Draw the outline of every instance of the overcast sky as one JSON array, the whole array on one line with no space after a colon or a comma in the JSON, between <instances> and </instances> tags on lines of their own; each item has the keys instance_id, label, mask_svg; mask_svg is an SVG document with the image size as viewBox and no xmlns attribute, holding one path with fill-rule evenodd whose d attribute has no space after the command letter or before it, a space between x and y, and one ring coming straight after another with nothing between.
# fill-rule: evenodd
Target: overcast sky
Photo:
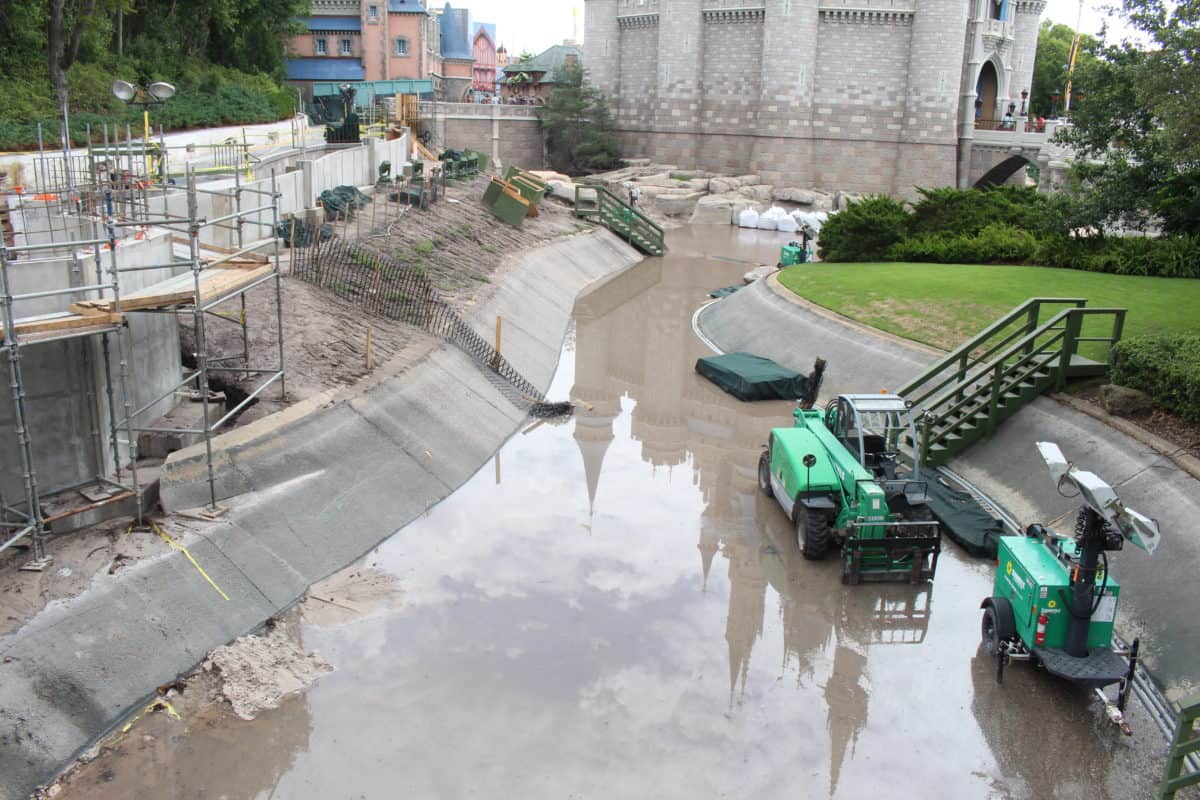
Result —
<instances>
[{"instance_id":1,"label":"overcast sky","mask_svg":"<svg viewBox=\"0 0 1200 800\"><path fill-rule=\"evenodd\" d=\"M537 53L574 35L582 41L583 35L583 0L453 0L453 5L469 7L474 21L496 23L498 40L515 56L524 50ZM1049 0L1044 17L1074 27L1079 13L1079 0ZM1084 32L1097 34L1104 20L1109 18L1101 9L1111 4L1109 0L1085 0L1081 26ZM1125 29L1119 20L1110 23L1110 38L1118 38ZM439 0L433 0L433 6L441 5Z\"/></svg>"}]
</instances>

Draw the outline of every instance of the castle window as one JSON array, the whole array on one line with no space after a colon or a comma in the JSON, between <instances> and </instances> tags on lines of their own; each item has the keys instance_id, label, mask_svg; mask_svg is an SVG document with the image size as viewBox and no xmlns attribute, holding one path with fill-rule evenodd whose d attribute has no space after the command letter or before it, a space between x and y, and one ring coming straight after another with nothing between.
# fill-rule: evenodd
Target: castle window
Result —
<instances>
[{"instance_id":1,"label":"castle window","mask_svg":"<svg viewBox=\"0 0 1200 800\"><path fill-rule=\"evenodd\" d=\"M377 4L372 4L368 6L368 22L377 22L379 14L378 12L379 8Z\"/></svg>"},{"instance_id":2,"label":"castle window","mask_svg":"<svg viewBox=\"0 0 1200 800\"><path fill-rule=\"evenodd\" d=\"M327 42L325 38L319 37L315 39L314 46L314 53L317 55L327 55Z\"/></svg>"},{"instance_id":3,"label":"castle window","mask_svg":"<svg viewBox=\"0 0 1200 800\"><path fill-rule=\"evenodd\" d=\"M343 56L349 56L353 54L352 45L352 40L348 38L344 38L340 40L340 54Z\"/></svg>"},{"instance_id":4,"label":"castle window","mask_svg":"<svg viewBox=\"0 0 1200 800\"><path fill-rule=\"evenodd\" d=\"M407 39L403 37L398 37L393 40L393 55L399 57L405 57L409 55L409 44Z\"/></svg>"}]
</instances>

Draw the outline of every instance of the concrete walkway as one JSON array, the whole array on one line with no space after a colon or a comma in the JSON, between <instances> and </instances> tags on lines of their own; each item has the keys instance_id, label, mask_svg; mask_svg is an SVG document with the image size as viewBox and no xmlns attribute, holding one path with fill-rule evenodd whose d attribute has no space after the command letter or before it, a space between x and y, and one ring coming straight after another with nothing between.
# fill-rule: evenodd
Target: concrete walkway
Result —
<instances>
[{"instance_id":1,"label":"concrete walkway","mask_svg":"<svg viewBox=\"0 0 1200 800\"><path fill-rule=\"evenodd\" d=\"M0 640L0 799L22 798L143 701L156 686L192 669L211 649L249 631L297 601L309 585L352 562L464 483L525 419L468 357L450 345L441 345L403 373L378 384L358 397L300 413L286 413L216 441L224 496L234 496L227 516L184 544L229 599L225 601L179 553L136 564L99 579L83 595L47 609L17 632ZM504 355L537 386L547 387L555 369L576 296L590 284L642 260L638 253L604 230L558 240L514 259L497 274L498 290L470 316L480 334L490 330L498 313L506 318ZM168 482L177 502L191 496L207 498L206 474L186 452L176 459Z\"/></svg>"},{"instance_id":2,"label":"concrete walkway","mask_svg":"<svg viewBox=\"0 0 1200 800\"><path fill-rule=\"evenodd\" d=\"M1144 659L1172 701L1200 689L1200 632L1195 623L1195 609L1200 608L1200 538L1195 532L1200 513L1200 483L1151 448L1085 414L1043 396L1002 425L994 436L948 464L999 502L1023 524L1049 522L1067 515L1058 530L1070 532L1078 503L1058 495L1035 448L1036 441L1057 441L1071 460L1109 480L1127 504L1159 520L1164 540L1153 557L1133 547L1112 556L1112 573L1123 585L1118 629L1127 637L1141 636ZM938 358L934 350L865 329L799 302L773 278L759 282L706 308L697 318L701 332L725 352L743 350L765 356L794 369L807 372L818 355L829 360L822 398L843 392L894 391ZM980 598L964 598L963 602L978 602Z\"/></svg>"}]
</instances>

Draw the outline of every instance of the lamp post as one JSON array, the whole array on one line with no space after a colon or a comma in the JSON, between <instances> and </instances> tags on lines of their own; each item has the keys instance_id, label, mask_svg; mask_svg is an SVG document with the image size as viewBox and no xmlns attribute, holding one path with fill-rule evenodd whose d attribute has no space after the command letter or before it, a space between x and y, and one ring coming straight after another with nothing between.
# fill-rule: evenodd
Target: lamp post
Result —
<instances>
[{"instance_id":1,"label":"lamp post","mask_svg":"<svg viewBox=\"0 0 1200 800\"><path fill-rule=\"evenodd\" d=\"M1057 106L1061 96L1059 92L1055 92L1050 95L1051 102L1050 117L1055 119L1057 116Z\"/></svg>"},{"instance_id":2,"label":"lamp post","mask_svg":"<svg viewBox=\"0 0 1200 800\"><path fill-rule=\"evenodd\" d=\"M149 117L149 106L160 105L175 95L176 91L175 87L169 83L161 82L132 84L122 80L114 80L111 89L114 96L130 105L140 106L143 111L144 148L146 161L146 173L149 178L153 170L149 151L150 134Z\"/></svg>"},{"instance_id":3,"label":"lamp post","mask_svg":"<svg viewBox=\"0 0 1200 800\"><path fill-rule=\"evenodd\" d=\"M1022 102L1021 105L1021 115L1024 116L1026 115L1027 107L1027 100L1030 92L1026 89L1021 91L1020 94Z\"/></svg>"}]
</instances>

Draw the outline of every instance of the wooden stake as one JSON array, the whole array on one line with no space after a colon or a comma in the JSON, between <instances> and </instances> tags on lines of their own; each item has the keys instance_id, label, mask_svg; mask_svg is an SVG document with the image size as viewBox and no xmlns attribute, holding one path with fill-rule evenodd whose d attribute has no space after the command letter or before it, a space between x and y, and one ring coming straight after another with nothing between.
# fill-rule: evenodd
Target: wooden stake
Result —
<instances>
[{"instance_id":1,"label":"wooden stake","mask_svg":"<svg viewBox=\"0 0 1200 800\"><path fill-rule=\"evenodd\" d=\"M380 260L375 263L376 275L374 288L375 304L375 313L380 314L383 301L382 290L382 280L383 264Z\"/></svg>"},{"instance_id":2,"label":"wooden stake","mask_svg":"<svg viewBox=\"0 0 1200 800\"><path fill-rule=\"evenodd\" d=\"M378 199L379 193L377 188L375 195L372 200L372 211L370 228L372 232L375 230L376 210L379 201ZM385 203L387 199L386 189L383 194Z\"/></svg>"},{"instance_id":3,"label":"wooden stake","mask_svg":"<svg viewBox=\"0 0 1200 800\"><path fill-rule=\"evenodd\" d=\"M501 468L500 453L498 450L494 457L495 473L495 485L501 485Z\"/></svg>"},{"instance_id":4,"label":"wooden stake","mask_svg":"<svg viewBox=\"0 0 1200 800\"><path fill-rule=\"evenodd\" d=\"M373 328L368 325L366 336L365 354L366 368L369 373L373 368Z\"/></svg>"},{"instance_id":5,"label":"wooden stake","mask_svg":"<svg viewBox=\"0 0 1200 800\"><path fill-rule=\"evenodd\" d=\"M355 215L356 219L356 240L361 240L361 227L362 211L360 207Z\"/></svg>"},{"instance_id":6,"label":"wooden stake","mask_svg":"<svg viewBox=\"0 0 1200 800\"><path fill-rule=\"evenodd\" d=\"M496 317L495 342L495 349L496 353L493 368L498 370L500 366L501 354L502 322L502 318L499 316Z\"/></svg>"},{"instance_id":7,"label":"wooden stake","mask_svg":"<svg viewBox=\"0 0 1200 800\"><path fill-rule=\"evenodd\" d=\"M297 249L295 235L296 221L293 213L291 220L290 226L289 251L290 249L289 265L289 272L294 273L296 269L296 265Z\"/></svg>"}]
</instances>

